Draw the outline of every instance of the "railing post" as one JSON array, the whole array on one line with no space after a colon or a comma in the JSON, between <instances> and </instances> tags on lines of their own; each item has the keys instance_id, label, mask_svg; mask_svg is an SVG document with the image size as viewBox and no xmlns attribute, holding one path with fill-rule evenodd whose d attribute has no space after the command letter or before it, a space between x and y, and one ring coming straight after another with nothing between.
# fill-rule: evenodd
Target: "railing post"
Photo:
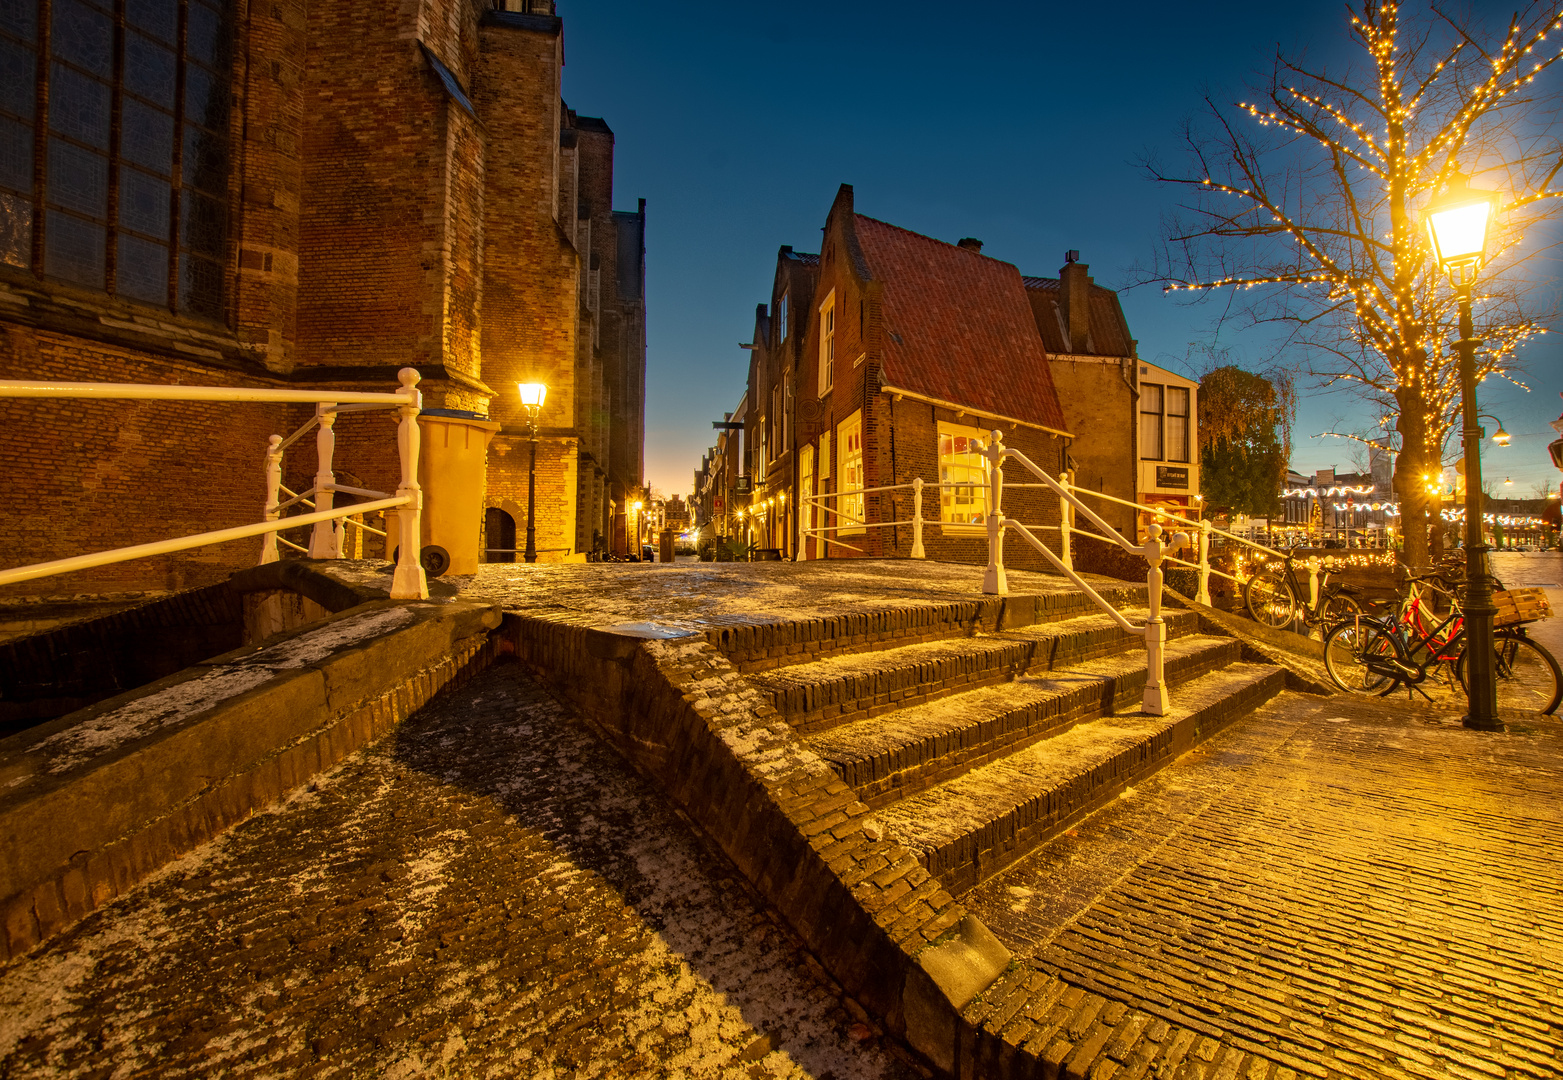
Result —
<instances>
[{"instance_id":1,"label":"railing post","mask_svg":"<svg viewBox=\"0 0 1563 1080\"><path fill-rule=\"evenodd\" d=\"M1007 594L1007 577L1003 563L1002 498L1004 448L1001 441L1001 432L994 430L985 454L990 464L990 489L987 525L989 548L989 563L985 572L982 591L986 594Z\"/></svg>"},{"instance_id":2,"label":"railing post","mask_svg":"<svg viewBox=\"0 0 1563 1080\"><path fill-rule=\"evenodd\" d=\"M269 437L265 458L266 501L263 520L274 521L279 518L279 490L281 482L283 453L280 447L282 436L274 434ZM259 563L264 564L278 561L279 556L276 532L269 532L264 535Z\"/></svg>"},{"instance_id":3,"label":"railing post","mask_svg":"<svg viewBox=\"0 0 1563 1080\"><path fill-rule=\"evenodd\" d=\"M912 480L913 494L913 539L910 557L916 559L922 559L926 557L923 541L923 492L924 480L919 477Z\"/></svg>"},{"instance_id":4,"label":"railing post","mask_svg":"<svg viewBox=\"0 0 1563 1080\"><path fill-rule=\"evenodd\" d=\"M417 418L421 408L421 393L417 388L419 373L411 367L400 369L398 376L405 402L399 409L398 446L402 477L396 495L409 497L409 502L397 508L396 516L399 534L397 561L390 595L392 599L428 599L427 577L420 561L421 546L421 489L417 480L420 439Z\"/></svg>"},{"instance_id":5,"label":"railing post","mask_svg":"<svg viewBox=\"0 0 1563 1080\"><path fill-rule=\"evenodd\" d=\"M1166 626L1161 614L1161 601L1164 576L1160 566L1165 548L1161 541L1162 526L1154 520L1147 526L1147 538L1141 550L1149 565L1147 577L1147 593L1149 617L1143 631L1147 654L1147 678L1141 710L1149 715L1164 716L1170 705L1164 677L1164 658L1166 638ZM1186 534L1174 534L1170 546L1181 548L1189 542Z\"/></svg>"},{"instance_id":6,"label":"railing post","mask_svg":"<svg viewBox=\"0 0 1563 1080\"><path fill-rule=\"evenodd\" d=\"M1201 519L1200 524L1199 547L1199 567L1198 590L1195 598L1196 602L1211 607L1211 599L1209 589L1210 566L1209 559L1210 536L1214 524L1207 519Z\"/></svg>"},{"instance_id":7,"label":"railing post","mask_svg":"<svg viewBox=\"0 0 1563 1080\"><path fill-rule=\"evenodd\" d=\"M314 479L316 511L327 511L333 508L334 494L329 487L334 483L333 460L335 443L334 426L336 416L329 403L318 403L316 407L318 425L317 440L317 471ZM340 556L339 535L334 521L318 521L313 528L307 557L314 559L336 558Z\"/></svg>"},{"instance_id":8,"label":"railing post","mask_svg":"<svg viewBox=\"0 0 1563 1080\"><path fill-rule=\"evenodd\" d=\"M1073 569L1072 552L1072 532L1074 507L1068 498L1060 498L1060 558L1066 568ZM1065 490L1073 495L1074 489L1074 470L1064 470L1062 479Z\"/></svg>"},{"instance_id":9,"label":"railing post","mask_svg":"<svg viewBox=\"0 0 1563 1080\"><path fill-rule=\"evenodd\" d=\"M1316 609L1318 604L1319 588L1319 579L1318 574L1320 567L1320 559L1316 556L1311 556L1308 561L1310 598L1309 605L1311 609Z\"/></svg>"}]
</instances>

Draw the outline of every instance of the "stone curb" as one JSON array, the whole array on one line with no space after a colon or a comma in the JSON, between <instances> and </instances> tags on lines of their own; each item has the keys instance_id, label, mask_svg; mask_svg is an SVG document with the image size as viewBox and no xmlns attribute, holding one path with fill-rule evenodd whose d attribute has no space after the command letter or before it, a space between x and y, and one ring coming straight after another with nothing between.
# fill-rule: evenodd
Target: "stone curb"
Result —
<instances>
[{"instance_id":1,"label":"stone curb","mask_svg":"<svg viewBox=\"0 0 1563 1080\"><path fill-rule=\"evenodd\" d=\"M230 827L390 730L446 686L463 681L492 662L496 650L488 631L500 624L497 609L479 604L396 604L383 601L359 607L213 659L0 742L0 962L18 956L124 892L165 864Z\"/></svg>"}]
</instances>

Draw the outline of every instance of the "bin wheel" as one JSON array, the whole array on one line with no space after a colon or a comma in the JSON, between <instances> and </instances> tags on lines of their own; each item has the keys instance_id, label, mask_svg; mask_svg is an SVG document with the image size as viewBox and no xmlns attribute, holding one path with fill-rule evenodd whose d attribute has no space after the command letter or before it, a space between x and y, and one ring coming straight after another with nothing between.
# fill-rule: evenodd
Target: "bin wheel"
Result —
<instances>
[{"instance_id":1,"label":"bin wheel","mask_svg":"<svg viewBox=\"0 0 1563 1080\"><path fill-rule=\"evenodd\" d=\"M421 550L420 557L421 564L427 575L431 577L439 577L449 568L451 561L449 554L443 547L436 545L428 545Z\"/></svg>"},{"instance_id":2,"label":"bin wheel","mask_svg":"<svg viewBox=\"0 0 1563 1080\"><path fill-rule=\"evenodd\" d=\"M428 545L421 550L420 557L420 563L428 576L436 577L440 576L449 568L450 562L449 554L443 547L436 545ZM389 562L393 564L397 562L399 557L399 547L392 550Z\"/></svg>"}]
</instances>

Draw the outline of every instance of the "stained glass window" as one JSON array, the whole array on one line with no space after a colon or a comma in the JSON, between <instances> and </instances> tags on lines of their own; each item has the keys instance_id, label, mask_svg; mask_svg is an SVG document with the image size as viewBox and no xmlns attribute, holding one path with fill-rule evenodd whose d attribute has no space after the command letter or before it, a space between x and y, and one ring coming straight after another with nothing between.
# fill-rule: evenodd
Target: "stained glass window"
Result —
<instances>
[{"instance_id":1,"label":"stained glass window","mask_svg":"<svg viewBox=\"0 0 1563 1080\"><path fill-rule=\"evenodd\" d=\"M232 29L231 0L0 0L0 263L151 304L212 317L221 316L226 248ZM49 28L47 57L39 57L39 27L46 17ZM38 101L47 101L48 131L38 130Z\"/></svg>"}]
</instances>

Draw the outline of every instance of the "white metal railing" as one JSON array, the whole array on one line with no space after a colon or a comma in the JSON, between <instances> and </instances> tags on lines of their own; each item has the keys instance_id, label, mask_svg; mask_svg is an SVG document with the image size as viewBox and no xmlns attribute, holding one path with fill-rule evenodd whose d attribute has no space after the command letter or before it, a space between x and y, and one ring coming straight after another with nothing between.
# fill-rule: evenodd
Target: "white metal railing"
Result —
<instances>
[{"instance_id":1,"label":"white metal railing","mask_svg":"<svg viewBox=\"0 0 1563 1080\"><path fill-rule=\"evenodd\" d=\"M316 558L341 557L339 520L398 507L399 553L390 595L394 599L427 599L426 575L419 561L422 494L416 477L421 440L416 420L422 404L418 372L409 366L398 373L399 391L391 393L1 380L0 398L56 398L316 404L316 416L288 437L270 436L264 458L266 494L263 522L7 569L0 572L2 585L256 536L262 536L261 564L278 560L278 542ZM336 483L332 469L335 418L343 413L392 408L400 412L397 441L401 476L396 495ZM300 494L289 491L287 502L280 501L283 451L317 425L317 468L313 486ZM279 531L306 525L314 526L308 549L276 535ZM334 509L334 494L340 491L372 500ZM313 512L284 517L282 510L295 505L308 505ZM354 526L379 532L354 521Z\"/></svg>"},{"instance_id":2,"label":"white metal railing","mask_svg":"<svg viewBox=\"0 0 1563 1080\"><path fill-rule=\"evenodd\" d=\"M850 529L849 536L869 529L908 525L913 529L910 558L926 558L922 532L927 524L949 525L938 518L931 520L923 516L923 491L928 490L983 488L983 483L957 482L929 483L918 477L907 483L870 488L848 489L825 494L799 497L800 506L832 515L848 524L808 526L800 525L799 561L808 561L806 539L813 537L825 543L863 554L863 549L838 539L834 536ZM849 515L830 504L838 500L909 489L913 494L912 518L903 520L869 521ZM1056 529L1060 526L1034 525L1034 529Z\"/></svg>"},{"instance_id":3,"label":"white metal railing","mask_svg":"<svg viewBox=\"0 0 1563 1080\"><path fill-rule=\"evenodd\" d=\"M1283 553L1230 532L1217 528L1207 519L1190 519L1160 507L1135 503L1067 483L1065 487L1073 494L1084 495L1134 509L1139 512L1152 512L1161 520L1168 520L1187 525L1198 535L1197 561L1192 562L1168 555L1166 561L1198 570L1198 585L1195 601L1210 607L1209 578L1212 573L1241 585L1247 580L1216 569L1209 564L1210 540L1213 535L1219 535L1275 558L1285 558ZM1316 604L1319 584L1318 575L1322 565L1318 557L1310 557L1306 562L1310 572L1311 603Z\"/></svg>"},{"instance_id":4,"label":"white metal railing","mask_svg":"<svg viewBox=\"0 0 1563 1080\"><path fill-rule=\"evenodd\" d=\"M1077 497L1064 484L1047 474L1021 452L1004 446L1001 433L995 430L983 454L988 459L990 492L988 517L989 563L983 579L983 593L1007 594L1007 578L1002 557L1005 530L1015 529L1034 549L1087 595L1125 631L1140 637L1146 643L1147 675L1142 704L1143 711L1151 715L1165 715L1170 705L1165 683L1164 660L1167 627L1161 615L1163 575L1160 565L1167 547L1181 548L1189 543L1187 534L1175 534L1170 545L1162 544L1160 524L1153 522L1147 527L1147 540L1139 546L1128 541ZM1085 515L1103 534L1126 551L1143 556L1148 564L1147 585L1148 619L1137 627L1082 579L1064 559L1045 546L1024 523L1002 516L1003 463L1013 457L1060 498L1061 504ZM1070 515L1063 513L1060 521L1067 521Z\"/></svg>"}]
</instances>

